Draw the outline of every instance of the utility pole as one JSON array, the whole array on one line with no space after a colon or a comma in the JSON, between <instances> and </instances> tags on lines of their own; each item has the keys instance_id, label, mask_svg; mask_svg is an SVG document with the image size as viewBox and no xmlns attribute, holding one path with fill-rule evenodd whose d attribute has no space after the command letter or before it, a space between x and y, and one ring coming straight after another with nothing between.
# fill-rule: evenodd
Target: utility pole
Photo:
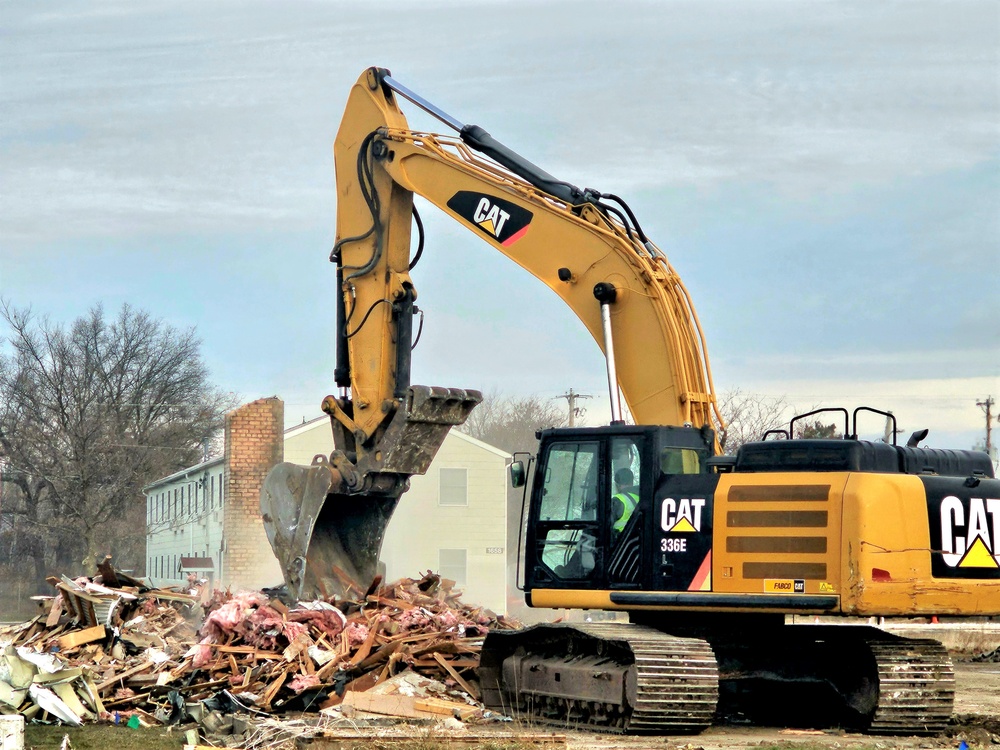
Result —
<instances>
[{"instance_id":1,"label":"utility pole","mask_svg":"<svg viewBox=\"0 0 1000 750\"><path fill-rule=\"evenodd\" d=\"M883 442L889 444L890 442L895 445L895 438L905 430L899 427L893 428L893 420L892 416L886 416L883 437ZM890 410L887 414L891 415L893 414Z\"/></svg>"},{"instance_id":2,"label":"utility pole","mask_svg":"<svg viewBox=\"0 0 1000 750\"><path fill-rule=\"evenodd\" d=\"M568 392L554 398L563 398L567 400L569 409L569 420L568 427L575 427L575 420L577 416L583 416L585 413L585 409L576 406L577 399L588 399L593 397L591 395L575 393L571 387Z\"/></svg>"},{"instance_id":3,"label":"utility pole","mask_svg":"<svg viewBox=\"0 0 1000 750\"><path fill-rule=\"evenodd\" d=\"M977 401L977 405L984 411L986 420L985 450L992 461L993 457L991 436L992 428L992 406L996 404L993 398L990 394L984 401Z\"/></svg>"}]
</instances>

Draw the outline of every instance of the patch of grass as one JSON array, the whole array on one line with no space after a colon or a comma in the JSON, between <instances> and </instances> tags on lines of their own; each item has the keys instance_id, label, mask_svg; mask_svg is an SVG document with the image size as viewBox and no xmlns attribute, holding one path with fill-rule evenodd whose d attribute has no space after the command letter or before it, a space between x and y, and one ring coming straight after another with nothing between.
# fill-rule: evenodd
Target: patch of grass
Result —
<instances>
[{"instance_id":1,"label":"patch of grass","mask_svg":"<svg viewBox=\"0 0 1000 750\"><path fill-rule=\"evenodd\" d=\"M75 728L51 725L25 724L24 750L59 750L64 736L69 736L73 750L165 750L180 750L184 743L184 733L176 731L168 733L165 728L159 727L132 729L122 726L93 724Z\"/></svg>"}]
</instances>

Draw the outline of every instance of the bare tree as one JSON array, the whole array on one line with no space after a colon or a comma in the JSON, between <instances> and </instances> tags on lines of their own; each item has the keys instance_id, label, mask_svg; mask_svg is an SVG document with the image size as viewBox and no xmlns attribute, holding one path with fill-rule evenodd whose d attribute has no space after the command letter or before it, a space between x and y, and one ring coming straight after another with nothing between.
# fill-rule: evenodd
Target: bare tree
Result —
<instances>
[{"instance_id":1,"label":"bare tree","mask_svg":"<svg viewBox=\"0 0 1000 750\"><path fill-rule=\"evenodd\" d=\"M828 439L842 437L838 431L836 423L825 424L818 419L811 422L807 422L796 428L796 438L824 438Z\"/></svg>"},{"instance_id":2,"label":"bare tree","mask_svg":"<svg viewBox=\"0 0 1000 750\"><path fill-rule=\"evenodd\" d=\"M15 558L32 560L37 581L53 568L68 572L87 571L95 558L111 552L123 564L142 568L146 513L141 490L146 483L201 460L202 443L221 427L224 413L236 405L236 398L211 386L194 329L181 331L125 304L110 321L100 305L64 327L4 301L0 303L0 316L8 325L10 354L0 357L0 463L3 469L4 491L1 510L12 543L4 548Z\"/></svg>"},{"instance_id":3,"label":"bare tree","mask_svg":"<svg viewBox=\"0 0 1000 750\"><path fill-rule=\"evenodd\" d=\"M720 442L724 451L730 455L735 454L739 447L745 443L760 440L768 430L781 428L787 425L787 413L791 407L784 397L772 397L735 388L724 392L719 398L719 406L728 427L720 437Z\"/></svg>"},{"instance_id":4,"label":"bare tree","mask_svg":"<svg viewBox=\"0 0 1000 750\"><path fill-rule=\"evenodd\" d=\"M511 453L518 451L534 452L537 445L535 434L536 430L565 426L567 422L566 412L559 402L535 395L521 396L507 396L495 390L485 394L482 402L472 412L462 429L467 434Z\"/></svg>"}]
</instances>

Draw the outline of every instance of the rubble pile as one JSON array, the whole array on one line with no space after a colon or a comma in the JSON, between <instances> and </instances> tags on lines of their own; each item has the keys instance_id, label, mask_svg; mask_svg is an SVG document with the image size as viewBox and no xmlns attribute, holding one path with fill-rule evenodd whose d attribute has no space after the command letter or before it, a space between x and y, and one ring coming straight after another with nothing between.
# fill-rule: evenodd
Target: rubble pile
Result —
<instances>
[{"instance_id":1,"label":"rubble pile","mask_svg":"<svg viewBox=\"0 0 1000 750\"><path fill-rule=\"evenodd\" d=\"M152 588L117 571L106 561L98 577L50 579L58 594L43 599L47 612L23 624L0 629L0 712L19 712L29 718L50 718L74 725L95 720L150 724L219 718L240 709L262 714L296 710L317 710L342 705L361 707L352 697L388 682L401 672L443 684L457 706L475 706L479 697L475 674L482 639L490 628L517 627L485 609L464 605L452 584L433 574L352 592L353 599L288 603L262 592L215 591L203 605L197 592Z\"/></svg>"}]
</instances>

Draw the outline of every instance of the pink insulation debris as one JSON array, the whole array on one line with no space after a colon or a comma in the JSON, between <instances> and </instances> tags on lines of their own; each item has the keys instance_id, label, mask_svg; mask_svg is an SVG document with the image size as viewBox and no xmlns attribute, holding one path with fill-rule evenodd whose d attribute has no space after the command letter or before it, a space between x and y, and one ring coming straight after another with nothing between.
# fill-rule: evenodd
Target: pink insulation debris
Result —
<instances>
[{"instance_id":1,"label":"pink insulation debris","mask_svg":"<svg viewBox=\"0 0 1000 750\"><path fill-rule=\"evenodd\" d=\"M309 689L318 687L321 683L320 677L314 674L310 675L300 674L295 676L292 680L287 683L287 687L297 694Z\"/></svg>"},{"instance_id":2,"label":"pink insulation debris","mask_svg":"<svg viewBox=\"0 0 1000 750\"><path fill-rule=\"evenodd\" d=\"M332 638L338 636L346 625L346 617L337 609L293 609L288 614L288 620L298 623L303 623L322 632Z\"/></svg>"},{"instance_id":3,"label":"pink insulation debris","mask_svg":"<svg viewBox=\"0 0 1000 750\"><path fill-rule=\"evenodd\" d=\"M353 646L359 645L365 642L369 633L369 629L365 624L357 622L352 622L347 625L346 630L349 644Z\"/></svg>"}]
</instances>

